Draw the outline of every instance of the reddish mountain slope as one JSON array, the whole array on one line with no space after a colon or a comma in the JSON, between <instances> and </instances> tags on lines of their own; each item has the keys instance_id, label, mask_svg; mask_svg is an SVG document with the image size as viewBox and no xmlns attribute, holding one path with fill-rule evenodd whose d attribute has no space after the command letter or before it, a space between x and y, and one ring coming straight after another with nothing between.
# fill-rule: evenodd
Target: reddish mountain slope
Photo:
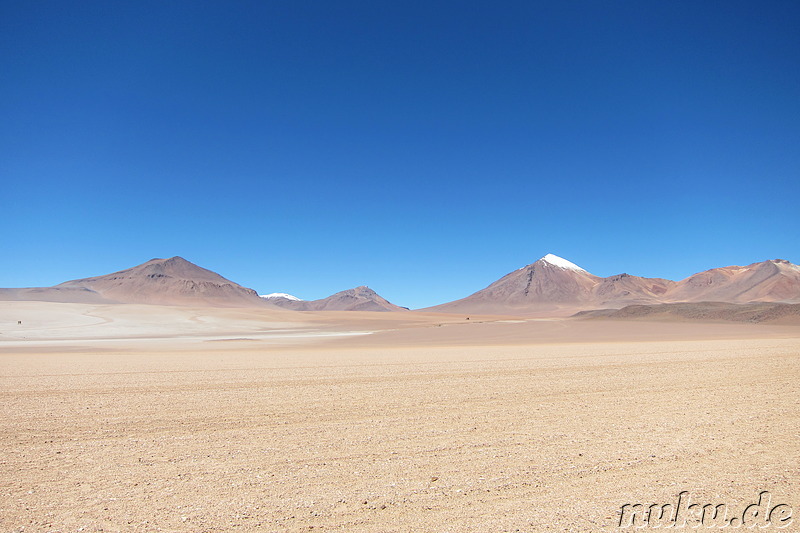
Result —
<instances>
[{"instance_id":1,"label":"reddish mountain slope","mask_svg":"<svg viewBox=\"0 0 800 533\"><path fill-rule=\"evenodd\" d=\"M328 311L332 310L341 311L406 311L407 309L390 303L368 287L361 286L356 288L342 291L323 299L308 301L298 300L282 297L270 297L268 301L282 308L305 311Z\"/></svg>"},{"instance_id":2,"label":"reddish mountain slope","mask_svg":"<svg viewBox=\"0 0 800 533\"><path fill-rule=\"evenodd\" d=\"M666 301L677 302L717 301L738 303L751 302L785 302L800 301L800 267L785 260L777 259L743 266L732 266L712 269L694 275L679 282L666 295Z\"/></svg>"},{"instance_id":3,"label":"reddish mountain slope","mask_svg":"<svg viewBox=\"0 0 800 533\"><path fill-rule=\"evenodd\" d=\"M52 288L58 290L76 289L92 291L106 300L122 303L136 303L183 306L188 305L231 307L271 307L252 290L245 288L209 270L200 267L180 257L173 257L168 259L154 259L132 268L106 275L69 281Z\"/></svg>"},{"instance_id":4,"label":"reddish mountain slope","mask_svg":"<svg viewBox=\"0 0 800 533\"><path fill-rule=\"evenodd\" d=\"M521 311L555 311L562 308L581 308L590 304L593 289L600 283L602 279L565 260L549 254L535 262L508 274L485 288L465 298L426 309L437 312L482 313L507 313Z\"/></svg>"},{"instance_id":5,"label":"reddish mountain slope","mask_svg":"<svg viewBox=\"0 0 800 533\"><path fill-rule=\"evenodd\" d=\"M732 303L761 302L800 302L800 267L785 260L772 260L741 267L737 266L718 268L696 274L679 282L657 278L646 278L624 274L604 278L596 276L562 258L549 254L532 264L510 273L487 287L465 298L426 309L431 311L463 313L483 313L570 314L581 310L610 308L614 309L636 304L643 305L683 302L718 301Z\"/></svg>"}]
</instances>

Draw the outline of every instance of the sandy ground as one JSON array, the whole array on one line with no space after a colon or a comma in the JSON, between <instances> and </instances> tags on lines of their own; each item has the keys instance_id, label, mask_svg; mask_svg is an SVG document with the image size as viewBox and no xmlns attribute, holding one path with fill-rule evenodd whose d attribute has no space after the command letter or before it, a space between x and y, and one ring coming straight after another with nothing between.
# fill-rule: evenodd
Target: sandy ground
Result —
<instances>
[{"instance_id":1,"label":"sandy ground","mask_svg":"<svg viewBox=\"0 0 800 533\"><path fill-rule=\"evenodd\" d=\"M450 316L409 313L314 313L2 302L0 316L0 532L37 531L244 531L467 532L616 531L623 503L672 503L683 490L697 503L724 503L737 515L763 491L794 509L796 521L781 531L798 531L800 514L800 327L724 324L637 323Z\"/></svg>"}]
</instances>

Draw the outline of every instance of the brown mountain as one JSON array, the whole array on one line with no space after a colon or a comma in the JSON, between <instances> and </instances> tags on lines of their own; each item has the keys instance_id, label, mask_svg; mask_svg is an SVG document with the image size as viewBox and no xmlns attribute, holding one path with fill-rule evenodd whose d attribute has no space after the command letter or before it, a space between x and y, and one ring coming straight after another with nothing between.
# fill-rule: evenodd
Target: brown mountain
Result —
<instances>
[{"instance_id":1,"label":"brown mountain","mask_svg":"<svg viewBox=\"0 0 800 533\"><path fill-rule=\"evenodd\" d=\"M404 311L408 309L390 303L368 287L362 286L342 291L323 299L309 301L297 300L279 296L266 298L270 303L288 309L303 311Z\"/></svg>"},{"instance_id":2,"label":"brown mountain","mask_svg":"<svg viewBox=\"0 0 800 533\"><path fill-rule=\"evenodd\" d=\"M596 276L570 262L549 253L537 261L507 275L483 289L465 298L426 309L431 311L463 313L487 313L570 314L580 310L612 308L616 309L635 304L644 305L680 302L717 301L733 303L754 302L800 302L800 267L784 260L772 260L743 267L735 266L714 269L696 274L679 282L658 278L646 278L624 274L604 278Z\"/></svg>"},{"instance_id":3,"label":"brown mountain","mask_svg":"<svg viewBox=\"0 0 800 533\"><path fill-rule=\"evenodd\" d=\"M548 254L535 262L508 274L484 289L466 298L430 308L429 310L438 312L505 313L523 312L568 314L578 309L591 309L601 307L618 307L634 303L648 303L659 302L665 293L675 284L671 281L657 278L644 278L627 274L621 274L605 278L599 277L564 259L552 254Z\"/></svg>"},{"instance_id":4,"label":"brown mountain","mask_svg":"<svg viewBox=\"0 0 800 533\"><path fill-rule=\"evenodd\" d=\"M662 301L664 297L675 285L674 281L658 278L645 278L624 273L600 279L600 283L592 290L593 295L592 299L597 305L614 308L635 303L645 304Z\"/></svg>"},{"instance_id":5,"label":"brown mountain","mask_svg":"<svg viewBox=\"0 0 800 533\"><path fill-rule=\"evenodd\" d=\"M554 255L549 254L535 262L508 274L485 288L465 298L426 309L437 312L480 313L510 313L522 311L557 311L563 308L573 309L591 307L592 292L602 279L589 273L576 265Z\"/></svg>"},{"instance_id":6,"label":"brown mountain","mask_svg":"<svg viewBox=\"0 0 800 533\"><path fill-rule=\"evenodd\" d=\"M782 259L776 259L743 266L733 266L711 269L691 276L679 282L668 294L668 301L677 302L717 301L737 303L752 302L785 302L800 301L800 267Z\"/></svg>"},{"instance_id":7,"label":"brown mountain","mask_svg":"<svg viewBox=\"0 0 800 533\"><path fill-rule=\"evenodd\" d=\"M0 298L5 299L89 303L135 303L186 306L190 305L224 307L271 307L252 290L243 287L209 270L200 267L180 257L173 257L168 259L154 259L132 268L106 275L69 281L53 287L20 289L5 289L5 294L0 293Z\"/></svg>"}]
</instances>

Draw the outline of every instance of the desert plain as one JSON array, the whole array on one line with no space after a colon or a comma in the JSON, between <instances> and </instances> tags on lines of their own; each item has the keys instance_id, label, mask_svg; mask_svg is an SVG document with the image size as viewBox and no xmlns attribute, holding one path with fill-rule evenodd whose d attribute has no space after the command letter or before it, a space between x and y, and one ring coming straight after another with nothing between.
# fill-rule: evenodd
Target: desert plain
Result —
<instances>
[{"instance_id":1,"label":"desert plain","mask_svg":"<svg viewBox=\"0 0 800 533\"><path fill-rule=\"evenodd\" d=\"M726 504L734 517L768 490L774 504L788 504L798 516L781 531L795 531L800 523L800 328L796 325L646 321L581 320L424 313L324 312L0 301L0 532L220 532L224 531L463 532L615 531L623 504L667 504L686 491L696 503Z\"/></svg>"}]
</instances>

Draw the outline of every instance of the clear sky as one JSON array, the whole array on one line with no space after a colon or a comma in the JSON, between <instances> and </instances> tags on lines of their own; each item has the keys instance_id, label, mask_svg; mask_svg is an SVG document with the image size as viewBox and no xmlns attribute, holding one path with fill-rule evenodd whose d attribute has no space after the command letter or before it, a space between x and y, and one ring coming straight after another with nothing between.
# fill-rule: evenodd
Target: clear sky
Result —
<instances>
[{"instance_id":1,"label":"clear sky","mask_svg":"<svg viewBox=\"0 0 800 533\"><path fill-rule=\"evenodd\" d=\"M0 1L0 287L42 286L123 269L156 257L181 256L260 292L288 292L310 300L365 283L396 304L417 308L463 297L551 251L602 277L622 273L678 279L708 268L779 258L800 262L800 1L594 1L582 2L292 1Z\"/></svg>"}]
</instances>

